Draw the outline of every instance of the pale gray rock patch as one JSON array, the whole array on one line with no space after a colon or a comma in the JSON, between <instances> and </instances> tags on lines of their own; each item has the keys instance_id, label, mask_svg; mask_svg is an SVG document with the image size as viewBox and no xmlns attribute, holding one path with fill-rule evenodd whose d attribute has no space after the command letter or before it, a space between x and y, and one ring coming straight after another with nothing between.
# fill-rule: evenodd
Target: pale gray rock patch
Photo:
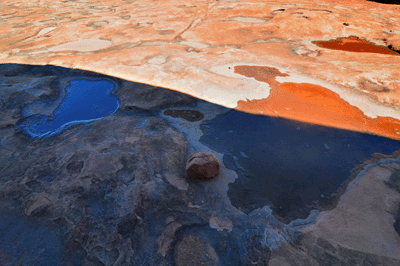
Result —
<instances>
[{"instance_id":1,"label":"pale gray rock patch","mask_svg":"<svg viewBox=\"0 0 400 266\"><path fill-rule=\"evenodd\" d=\"M316 236L332 241L345 247L364 252L396 259L400 259L400 237L395 230L393 224L394 218L393 213L387 211L387 209L393 210L393 205L398 204L399 195L396 191L390 188L385 184L391 175L392 171L376 164L372 164L367 166L348 186L346 192L342 195L336 208L330 211L322 212L317 218L315 224L300 229L300 232L306 233L309 232Z\"/></svg>"},{"instance_id":2,"label":"pale gray rock patch","mask_svg":"<svg viewBox=\"0 0 400 266\"><path fill-rule=\"evenodd\" d=\"M37 35L38 37L41 36L45 35L52 31L56 29L58 27L46 27L48 28L43 28L42 31L41 29Z\"/></svg>"},{"instance_id":3,"label":"pale gray rock patch","mask_svg":"<svg viewBox=\"0 0 400 266\"><path fill-rule=\"evenodd\" d=\"M92 38L94 39L83 39L66 43L51 47L51 48L47 49L52 52L67 51L89 52L91 52L104 49L109 47L113 44L112 42L108 40L98 39Z\"/></svg>"},{"instance_id":4,"label":"pale gray rock patch","mask_svg":"<svg viewBox=\"0 0 400 266\"><path fill-rule=\"evenodd\" d=\"M266 21L263 19L252 17L246 17L238 16L236 17L231 17L231 19L242 22L255 23L262 23Z\"/></svg>"}]
</instances>

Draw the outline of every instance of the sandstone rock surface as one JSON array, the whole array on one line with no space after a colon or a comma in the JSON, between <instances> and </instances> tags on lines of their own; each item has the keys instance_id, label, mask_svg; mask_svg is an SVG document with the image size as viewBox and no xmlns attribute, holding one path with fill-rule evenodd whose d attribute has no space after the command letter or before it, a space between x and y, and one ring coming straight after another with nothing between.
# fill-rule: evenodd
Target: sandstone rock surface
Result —
<instances>
[{"instance_id":1,"label":"sandstone rock surface","mask_svg":"<svg viewBox=\"0 0 400 266\"><path fill-rule=\"evenodd\" d=\"M302 0L291 3L281 0L262 1L258 0L203 0L135 1L117 0L88 2L79 0L73 1L54 1L50 0L26 1L11 0L1 4L0 19L1 42L0 47L0 63L48 64L94 71L128 80L159 86L183 92L231 108L253 113L272 115L329 126L367 132L400 140L400 75L398 70L400 65L400 27L400 5L390 5L361 0L341 1L325 0L320 1ZM250 65L277 69L286 76L259 79L255 77L236 73L235 66L246 66ZM335 103L353 110L349 115L339 114L335 120L330 119L336 114L331 105ZM305 90L313 94L309 97L303 97L293 90ZM301 107L310 103L312 110L304 112ZM299 108L293 108L292 102L302 102ZM268 108L259 102L269 101ZM286 95L291 101L285 106Z\"/></svg>"},{"instance_id":2,"label":"sandstone rock surface","mask_svg":"<svg viewBox=\"0 0 400 266\"><path fill-rule=\"evenodd\" d=\"M218 159L213 153L209 152L197 152L199 153L192 154L187 161L186 170L188 177L197 180L207 180L211 179L219 174L220 170L220 164Z\"/></svg>"},{"instance_id":3,"label":"sandstone rock surface","mask_svg":"<svg viewBox=\"0 0 400 266\"><path fill-rule=\"evenodd\" d=\"M398 153L368 163L343 190L335 204L313 210L307 218L282 222L267 203L247 213L233 205L227 192L239 175L221 161L220 177L206 183L185 181L185 159L191 152L205 148L199 141L201 122L226 112L225 107L256 114L281 117L327 126L375 134L400 140L400 6L380 4L363 0L301 0L291 3L281 0L117 0L99 1L9 0L0 2L0 226L0 265L195 265L381 265L400 266L400 211L400 158ZM51 137L32 140L17 127L18 121L33 115L51 116L64 97L68 82L77 78L113 80L117 85L116 94L120 102L118 110L111 115L90 123L73 125ZM330 152L338 147L329 144ZM31 64L54 66L39 67Z\"/></svg>"},{"instance_id":4,"label":"sandstone rock surface","mask_svg":"<svg viewBox=\"0 0 400 266\"><path fill-rule=\"evenodd\" d=\"M307 219L298 219L285 223L272 212L271 206L264 204L248 213L235 206L228 193L231 188L230 184L241 178L237 173L245 169L227 168L237 163L224 160L220 166L220 177L206 183L184 180L186 159L193 151L208 147L200 143L201 125L206 126L205 122L226 114L227 109L172 90L131 82L90 72L51 66L11 65L0 65L1 102L0 112L0 160L0 265L163 265L328 265L400 265L399 246L400 157L398 153L366 165L363 173L358 174L336 206L319 211L314 208ZM116 112L95 121L71 125L49 137L32 139L19 128L17 121L36 114L49 115L59 106L65 96L65 89L73 79L109 80L117 84L113 92L121 103ZM203 122L164 114L170 108L204 115ZM283 160L278 164L291 165L291 161ZM228 127L224 127L223 134L231 134ZM341 159L333 156L332 160L339 163ZM330 151L338 147L329 143Z\"/></svg>"}]
</instances>

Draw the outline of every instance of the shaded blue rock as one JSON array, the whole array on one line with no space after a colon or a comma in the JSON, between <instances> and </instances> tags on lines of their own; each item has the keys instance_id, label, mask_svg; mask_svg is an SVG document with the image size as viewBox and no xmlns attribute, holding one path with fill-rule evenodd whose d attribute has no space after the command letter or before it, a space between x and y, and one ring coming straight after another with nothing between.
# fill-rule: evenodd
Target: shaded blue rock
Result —
<instances>
[{"instance_id":1,"label":"shaded blue rock","mask_svg":"<svg viewBox=\"0 0 400 266\"><path fill-rule=\"evenodd\" d=\"M185 167L188 154L205 147L177 123L198 128L199 121L229 111L223 108L175 91L122 80L90 72L51 66L0 65L0 243L0 265L112 265L116 266L135 265L250 265L273 265L271 260L280 257L286 259L288 265L323 265L325 261L342 265L400 265L398 260L347 249L323 239L315 239L312 235L301 235L296 229L312 222L314 217L285 224L274 216L265 195L252 192L254 181L264 183L264 179L254 178L248 163L264 164L266 160L256 152L266 147L256 131L267 130L262 134L272 139L278 135L290 135L294 140L280 142L270 151L283 160L270 161L273 167L281 169L292 164L290 154L297 149L310 159L315 151L330 163L339 165L349 158L337 156L341 146L329 140L331 129L321 130L323 136L305 144L305 136L261 127L264 121L255 116L247 117L233 113L233 124L217 118L209 123L203 140L219 138L217 148L225 152L224 165L239 173L239 178L228 188L229 182L234 182L236 175L224 169L225 178L203 183L186 178ZM103 99L114 107L103 113L102 119L87 117L91 122L69 127L59 112L70 107L65 104L68 97L66 81L88 81L87 92L94 91L96 86L114 84L115 90L104 89L102 95L94 95L99 101ZM250 189L250 197L231 197L238 191L236 186L243 177L247 178L241 190ZM285 130L314 135L316 129L301 125L301 130L288 124ZM15 122L28 122L32 120L31 136L18 129ZM239 201L252 207L263 206L247 214L235 208ZM41 134L40 129L54 136L31 138ZM248 126L246 133L254 139L249 142L241 127ZM374 149L383 143L378 139L372 139ZM288 192L273 188L283 199ZM287 201L289 207L298 208L296 201ZM357 150L355 145L345 145L341 148ZM186 186L177 186L177 179L185 182ZM57 126L53 134L48 124ZM117 97L121 104L119 108L114 105ZM309 171L308 164L299 170ZM56 116L63 123L56 124ZM215 121L224 131L213 125ZM293 141L300 144L290 146Z\"/></svg>"},{"instance_id":2,"label":"shaded blue rock","mask_svg":"<svg viewBox=\"0 0 400 266\"><path fill-rule=\"evenodd\" d=\"M380 153L388 155L400 149L400 142L398 141L377 136L314 125L278 118L250 114L231 109L227 114L217 116L214 120L203 122L202 127L204 134L199 141L214 150L224 154L223 160L225 165L238 173L239 177L234 183L229 184L228 194L234 206L246 213L251 212L266 205L270 207L287 223L297 218L306 218L312 208L322 204L327 204L335 198L332 197L350 176L353 168L371 158L374 153Z\"/></svg>"}]
</instances>

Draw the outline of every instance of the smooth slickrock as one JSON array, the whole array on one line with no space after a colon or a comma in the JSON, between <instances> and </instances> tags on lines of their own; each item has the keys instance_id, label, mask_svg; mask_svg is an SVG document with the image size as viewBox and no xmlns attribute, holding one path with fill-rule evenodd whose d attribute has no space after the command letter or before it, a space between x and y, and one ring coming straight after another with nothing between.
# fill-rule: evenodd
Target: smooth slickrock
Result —
<instances>
[{"instance_id":1,"label":"smooth slickrock","mask_svg":"<svg viewBox=\"0 0 400 266\"><path fill-rule=\"evenodd\" d=\"M192 154L187 161L186 170L188 177L197 180L207 180L211 179L219 174L220 168L220 164L218 159L213 153L209 152L197 152L199 153Z\"/></svg>"},{"instance_id":2,"label":"smooth slickrock","mask_svg":"<svg viewBox=\"0 0 400 266\"><path fill-rule=\"evenodd\" d=\"M320 1L302 0L291 3L281 0L264 1L258 0L207 0L131 1L117 0L88 2L79 0L73 1L24 1L11 0L1 5L0 18L1 43L0 48L0 63L50 64L95 71L129 80L174 89L228 107L248 112L269 114L324 125L377 134L400 140L400 74L398 70L400 65L400 6L360 0L324 0ZM280 94L281 90L292 90L294 86L306 90L322 101L331 101L334 97L339 105L352 110L350 115L339 115L332 121L333 114L329 106L320 105L316 109L314 97L290 98L290 105L299 101L299 107L311 104L313 110L305 111L283 105L286 93ZM246 65L277 68L288 77L261 81L252 77L234 73L234 67ZM259 101L268 101L269 106L281 105L282 108L267 110Z\"/></svg>"}]
</instances>

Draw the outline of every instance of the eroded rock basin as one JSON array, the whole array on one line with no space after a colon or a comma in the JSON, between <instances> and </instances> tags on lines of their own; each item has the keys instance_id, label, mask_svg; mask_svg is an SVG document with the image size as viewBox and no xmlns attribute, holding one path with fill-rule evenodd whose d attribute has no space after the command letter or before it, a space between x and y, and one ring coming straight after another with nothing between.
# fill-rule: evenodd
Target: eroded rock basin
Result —
<instances>
[{"instance_id":1,"label":"eroded rock basin","mask_svg":"<svg viewBox=\"0 0 400 266\"><path fill-rule=\"evenodd\" d=\"M398 180L400 158L390 154L399 148L399 142L374 136L239 112L174 91L88 72L51 66L10 65L0 65L0 208L3 222L0 227L0 265L8 265L212 265L294 265L326 265L327 258L335 265L369 264L374 265L400 265L398 235L400 191ZM112 100L116 109L84 123L74 123L38 138L17 125L36 115L50 117L62 116L68 93L68 88L76 80L88 80L87 85L100 84L116 86L110 96L110 86L100 94ZM220 175L210 181L200 182L188 179L185 174L186 159L196 151L212 151L221 161ZM349 173L355 166L371 158L375 151L389 156L376 156L357 173ZM331 205L322 204L344 183L343 190ZM349 227L332 225L341 223L344 216ZM88 87L92 91L102 91L102 86ZM336 236L353 232L350 239ZM373 193L363 191L372 188Z\"/></svg>"}]
</instances>

